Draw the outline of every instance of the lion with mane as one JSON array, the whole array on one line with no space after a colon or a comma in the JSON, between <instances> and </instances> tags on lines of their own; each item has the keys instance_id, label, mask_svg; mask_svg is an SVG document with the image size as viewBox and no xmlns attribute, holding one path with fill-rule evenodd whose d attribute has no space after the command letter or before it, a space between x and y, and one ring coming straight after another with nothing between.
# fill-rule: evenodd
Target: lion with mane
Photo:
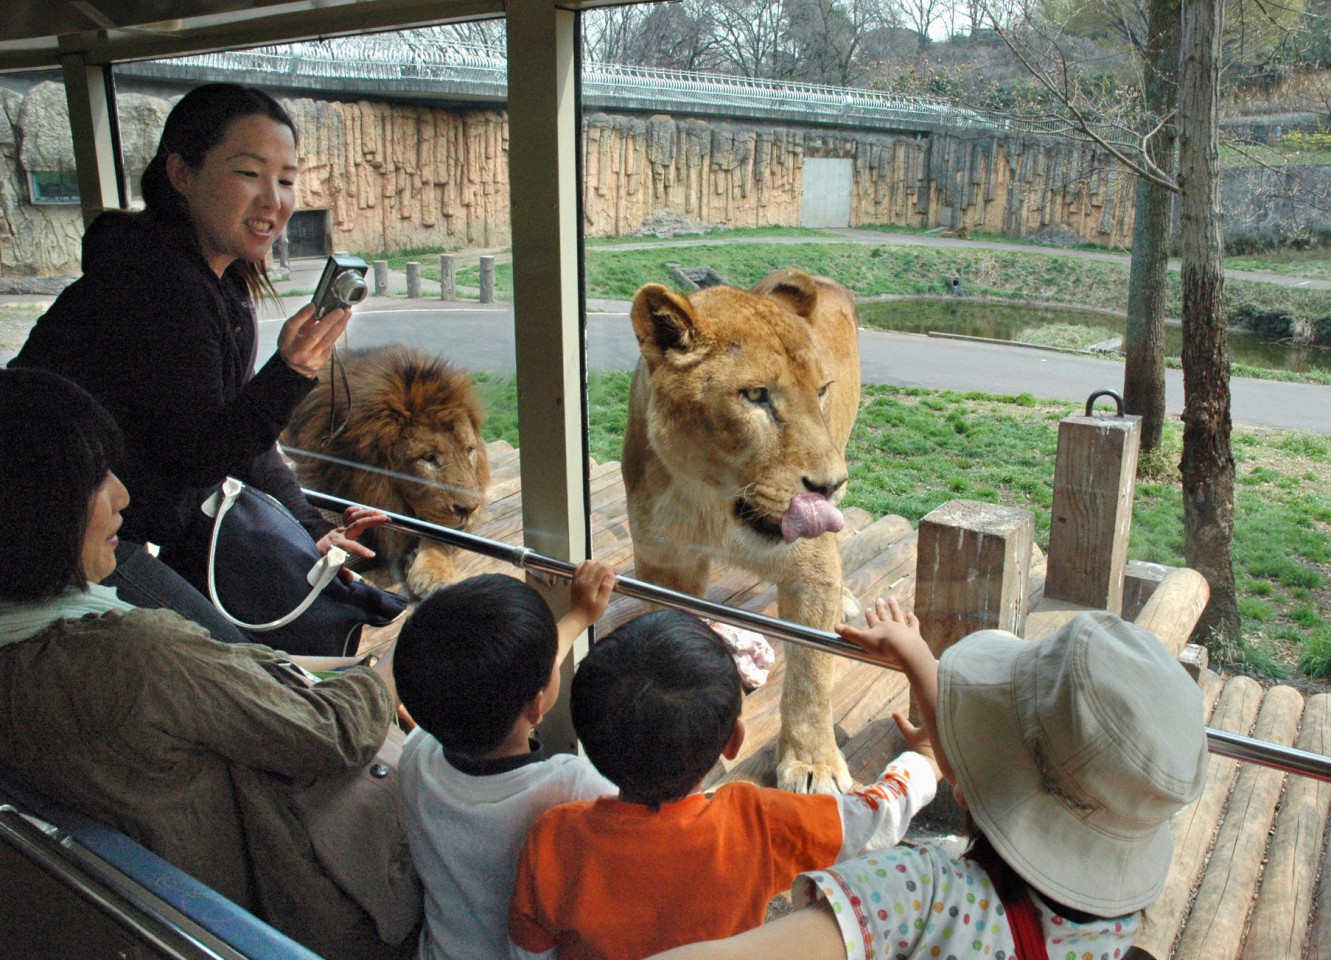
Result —
<instances>
[{"instance_id":1,"label":"lion with mane","mask_svg":"<svg viewBox=\"0 0 1331 960\"><path fill-rule=\"evenodd\" d=\"M706 288L686 296L652 283L636 292L630 318L642 353L632 380L622 461L637 577L697 597L706 595L712 558L748 569L777 584L779 617L827 631L859 607L843 587L838 531L843 521L837 507L849 481L844 451L858 410L860 383L857 324L851 295L836 281L788 270L766 278L749 291L725 287ZM850 788L852 780L835 740L831 696L837 663L832 655L788 643L776 783L784 789L826 793Z\"/></svg>"},{"instance_id":2,"label":"lion with mane","mask_svg":"<svg viewBox=\"0 0 1331 960\"><path fill-rule=\"evenodd\" d=\"M468 372L414 348L391 346L347 353L345 362L350 404L338 378L323 379L297 409L281 438L286 453L294 462L298 477L305 486L353 501L454 529L469 529L484 504L490 469L482 433L482 411ZM397 580L418 598L459 578L454 548L392 530L374 529L364 539Z\"/></svg>"}]
</instances>

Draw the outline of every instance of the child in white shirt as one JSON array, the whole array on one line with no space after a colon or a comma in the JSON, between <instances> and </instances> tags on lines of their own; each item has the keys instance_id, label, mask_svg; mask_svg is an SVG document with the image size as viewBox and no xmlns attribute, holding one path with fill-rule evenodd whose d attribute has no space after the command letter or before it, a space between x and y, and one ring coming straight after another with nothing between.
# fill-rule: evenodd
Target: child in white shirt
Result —
<instances>
[{"instance_id":1,"label":"child in white shirt","mask_svg":"<svg viewBox=\"0 0 1331 960\"><path fill-rule=\"evenodd\" d=\"M418 726L406 740L400 765L409 849L425 888L425 922L420 939L420 960L495 960L508 956L506 920L519 854L532 820L555 804L616 793L616 788L581 757L562 754L545 758L531 733L559 697L559 668L577 636L605 612L616 576L604 563L585 561L577 567L571 587L571 609L557 624L540 594L514 577L483 575L435 591L421 604L401 630L394 656L394 675L400 700Z\"/></svg>"}]
</instances>

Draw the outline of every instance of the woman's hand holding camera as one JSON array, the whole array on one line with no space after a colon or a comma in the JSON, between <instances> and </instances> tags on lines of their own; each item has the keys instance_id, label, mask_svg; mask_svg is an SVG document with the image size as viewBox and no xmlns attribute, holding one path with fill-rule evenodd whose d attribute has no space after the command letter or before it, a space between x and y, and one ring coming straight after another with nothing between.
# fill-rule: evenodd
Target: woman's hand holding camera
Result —
<instances>
[{"instance_id":1,"label":"woman's hand holding camera","mask_svg":"<svg viewBox=\"0 0 1331 960\"><path fill-rule=\"evenodd\" d=\"M311 379L316 378L327 363L337 340L345 331L351 316L350 309L340 307L330 310L320 318L315 319L315 305L307 304L285 322L278 338L278 351L288 366L301 375Z\"/></svg>"}]
</instances>

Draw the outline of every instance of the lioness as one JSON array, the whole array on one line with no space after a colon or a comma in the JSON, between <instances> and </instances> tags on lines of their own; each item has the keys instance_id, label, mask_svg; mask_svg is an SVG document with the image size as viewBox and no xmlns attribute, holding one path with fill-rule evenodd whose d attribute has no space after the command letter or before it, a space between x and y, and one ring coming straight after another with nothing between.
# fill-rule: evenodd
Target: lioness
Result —
<instances>
[{"instance_id":1,"label":"lioness","mask_svg":"<svg viewBox=\"0 0 1331 960\"><path fill-rule=\"evenodd\" d=\"M451 528L468 528L484 504L490 466L481 432L482 412L468 373L418 349L394 346L347 353L345 359L350 404L340 378L324 377L293 415L281 439L303 484L326 493ZM387 530L374 530L364 538L390 570L417 598L458 578L454 548Z\"/></svg>"},{"instance_id":2,"label":"lioness","mask_svg":"<svg viewBox=\"0 0 1331 960\"><path fill-rule=\"evenodd\" d=\"M641 354L632 382L622 462L637 576L664 587L705 596L712 557L752 570L777 584L780 617L828 631L846 612L837 539L841 518L834 506L844 494L848 477L844 451L857 412L860 388L857 324L850 294L837 282L791 270L767 277L750 292L717 286L685 296L654 283L636 293L630 313ZM782 789L827 793L850 788L851 778L835 740L831 707L835 657L788 644L777 782Z\"/></svg>"}]
</instances>

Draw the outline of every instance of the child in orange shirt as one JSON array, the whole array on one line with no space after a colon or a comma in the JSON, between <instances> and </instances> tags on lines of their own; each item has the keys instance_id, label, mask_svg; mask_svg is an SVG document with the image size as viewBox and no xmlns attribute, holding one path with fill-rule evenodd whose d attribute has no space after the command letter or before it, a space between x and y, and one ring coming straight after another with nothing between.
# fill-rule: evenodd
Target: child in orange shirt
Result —
<instances>
[{"instance_id":1,"label":"child in orange shirt","mask_svg":"<svg viewBox=\"0 0 1331 960\"><path fill-rule=\"evenodd\" d=\"M733 760L743 741L740 674L724 642L695 616L666 609L645 615L615 631L582 662L571 686L574 728L594 766L620 789L620 797L564 804L546 812L534 823L521 856L509 918L509 933L517 957L538 955L557 949L561 960L638 958L677 945L734 934L761 924L769 898L788 888L798 873L899 842L913 815L933 798L938 774L926 736L902 718L896 718L908 744L922 751L902 753L866 790L834 796L798 795L742 782L726 783L708 798L699 784L721 755Z\"/></svg>"}]
</instances>

